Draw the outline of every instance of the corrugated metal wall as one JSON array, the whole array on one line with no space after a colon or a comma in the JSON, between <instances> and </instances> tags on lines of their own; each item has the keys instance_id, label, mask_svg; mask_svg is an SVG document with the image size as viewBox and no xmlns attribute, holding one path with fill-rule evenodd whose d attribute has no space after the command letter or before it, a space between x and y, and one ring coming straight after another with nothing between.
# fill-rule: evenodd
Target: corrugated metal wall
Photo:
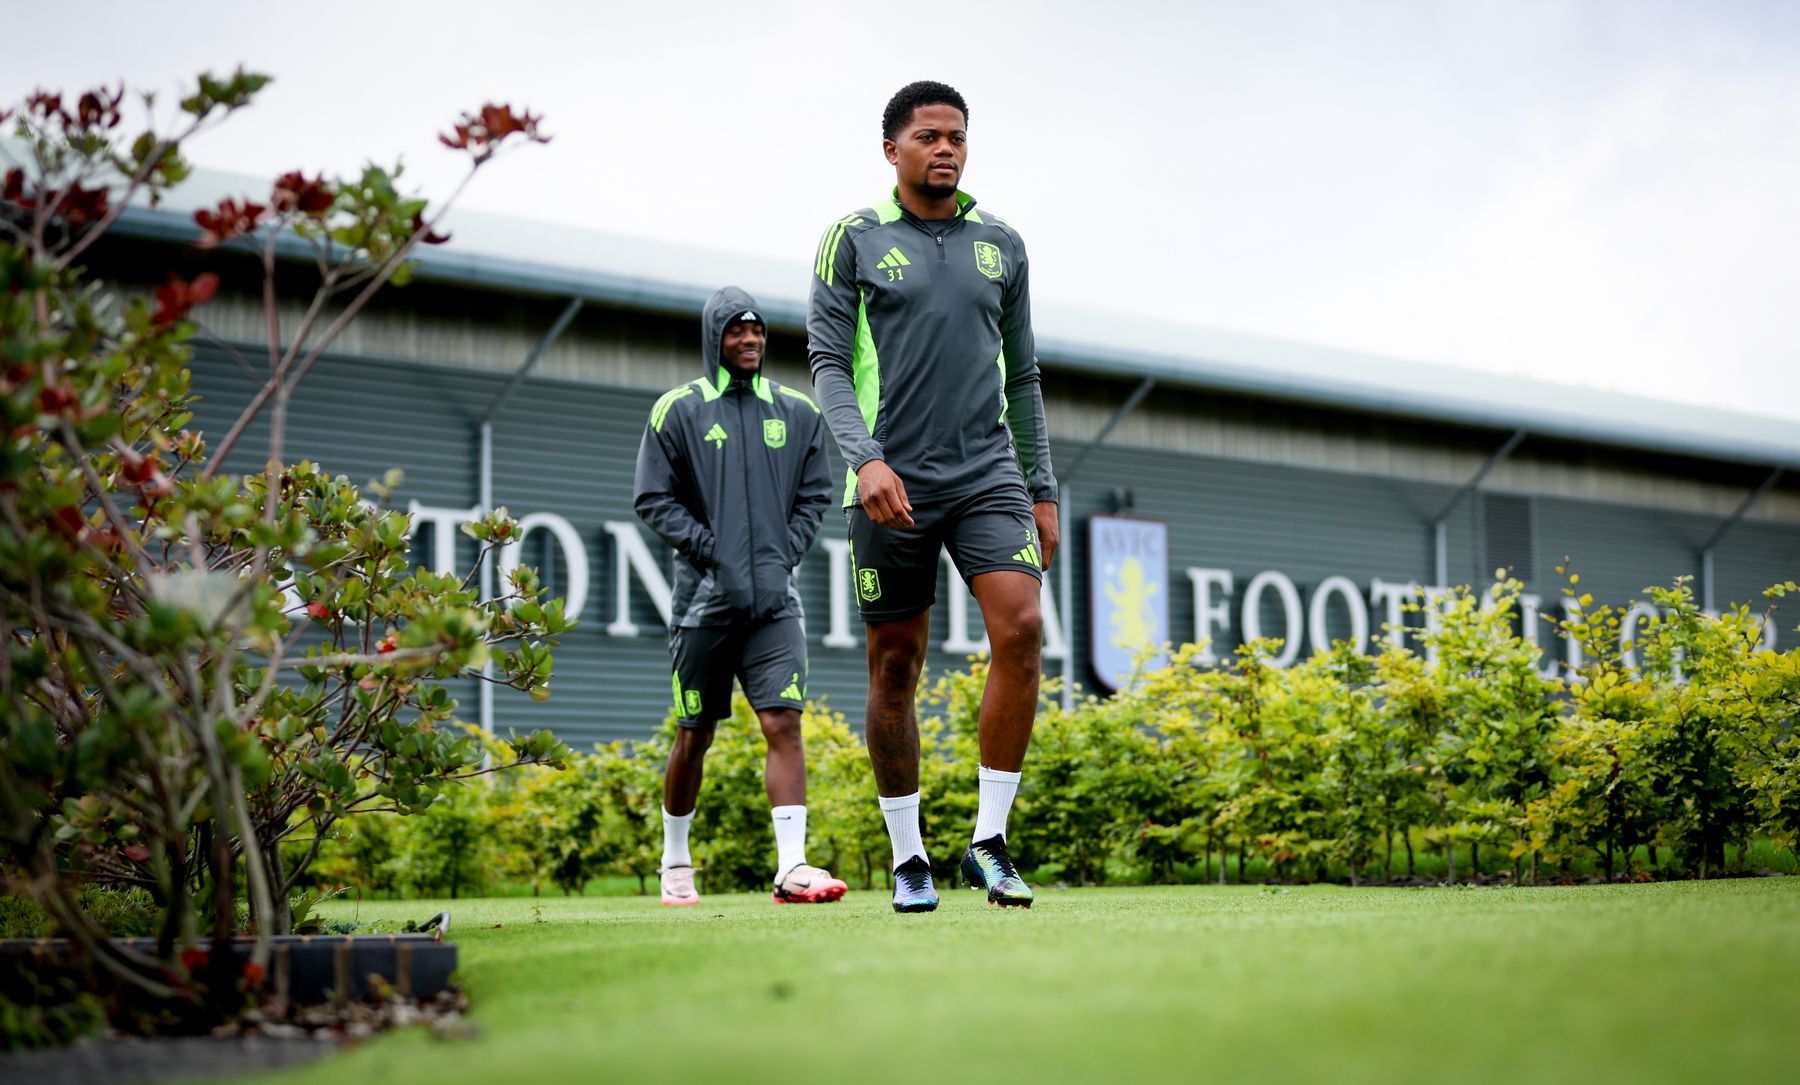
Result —
<instances>
[{"instance_id":1,"label":"corrugated metal wall","mask_svg":"<svg viewBox=\"0 0 1800 1085\"><path fill-rule=\"evenodd\" d=\"M1170 523L1169 602L1171 636L1185 641L1194 633L1194 602L1184 568L1230 569L1236 586L1230 642L1236 642L1238 598L1256 573L1274 569L1293 579L1306 601L1324 577L1347 576L1367 594L1372 579L1429 582L1433 565L1429 521L1454 492L1454 486L1328 469L1250 462L1174 451L1112 446L1093 453L1073 483L1063 535L1073 564L1074 614L1068 614L1081 683L1088 686L1085 517L1115 509L1114 490L1130 492L1133 514ZM615 608L614 545L602 526L606 520L635 522L630 506L631 466L653 391L534 376L523 382L495 421L495 498L518 515L550 511L569 519L586 543L592 580L581 627L561 646L551 701L539 705L503 689L496 697L498 730L553 727L574 745L644 734L666 714L669 688L662 627L647 597L633 582L632 619L645 630L638 638L606 635ZM289 460L307 456L359 482L398 466L408 473L400 498L440 507L470 507L477 499L477 421L505 380L501 373L329 356L302 385L291 406ZM1587 588L1620 602L1697 565L1694 549L1717 525L1714 517L1537 496L1529 509L1537 562L1532 586L1554 607L1558 585L1551 567L1564 553L1575 555ZM823 648L828 613L827 554L820 545L801 568L812 658L811 691L859 723L865 684L861 648ZM1783 524L1747 522L1738 526L1716 555L1720 601L1751 599L1770 581L1800 576L1800 531ZM196 359L197 425L216 440L255 388L252 379L217 349L203 348ZM1463 501L1450 520L1451 580L1485 582L1487 560L1478 545L1480 501ZM233 470L254 469L266 453L263 429L251 433L233 456ZM961 660L937 649L948 635L945 605L934 616L932 668L956 666ZM1282 633L1282 613L1270 594L1261 609L1265 632ZM841 514L829 511L822 537L844 538ZM472 682L459 691L466 719L476 718ZM1077 445L1057 444L1058 463L1072 464ZM460 539L459 565L473 558L473 544ZM1347 634L1341 613L1330 623L1331 636ZM1383 616L1371 607L1371 633L1376 636Z\"/></svg>"},{"instance_id":2,"label":"corrugated metal wall","mask_svg":"<svg viewBox=\"0 0 1800 1085\"><path fill-rule=\"evenodd\" d=\"M1507 434L1198 389L1163 386L1110 436L1115 445L1457 485L1474 474ZM510 373L549 327L565 302L430 284L384 292L348 329L337 347L342 353L425 363L463 371ZM1631 451L1531 440L1519 449L1486 480L1490 490L1606 501L1725 516L1763 477L1754 467L1659 459ZM547 378L660 391L692 375L698 344L697 322L589 306L542 356L533 372ZM1052 436L1074 442L1091 438L1133 390L1134 382L1063 370L1047 359L1044 386ZM226 290L204 310L209 328L223 339L257 341L266 332L260 293ZM803 337L777 328L769 348L771 376L810 391ZM1800 523L1800 478L1771 490L1750 513L1754 520ZM283 310L284 327L297 326L304 291L297 282Z\"/></svg>"},{"instance_id":3,"label":"corrugated metal wall","mask_svg":"<svg viewBox=\"0 0 1800 1085\"><path fill-rule=\"evenodd\" d=\"M1471 478L1506 441L1508 433L1188 388L1158 387L1108 438L1114 444L1222 458L1458 485ZM1487 476L1484 489L1612 502L1721 516L1729 515L1769 472L1765 467L1698 461L1531 437ZM1130 396L1135 383L1068 372L1047 367L1043 383L1052 434L1070 440L1090 440ZM1800 524L1800 478L1769 491L1750 511L1750 519Z\"/></svg>"}]
</instances>

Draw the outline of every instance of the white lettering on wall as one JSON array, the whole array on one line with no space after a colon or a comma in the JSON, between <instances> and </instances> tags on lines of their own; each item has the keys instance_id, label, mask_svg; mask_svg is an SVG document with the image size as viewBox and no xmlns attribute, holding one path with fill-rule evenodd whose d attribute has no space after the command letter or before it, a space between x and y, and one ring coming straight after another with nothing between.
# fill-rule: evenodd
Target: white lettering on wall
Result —
<instances>
[{"instance_id":1,"label":"white lettering on wall","mask_svg":"<svg viewBox=\"0 0 1800 1085\"><path fill-rule=\"evenodd\" d=\"M1044 642L1042 653L1047 658L1065 660L1070 657L1071 647L1062 622L1055 591L1048 590L1047 582L1045 589L1040 592Z\"/></svg>"},{"instance_id":2,"label":"white lettering on wall","mask_svg":"<svg viewBox=\"0 0 1800 1085\"><path fill-rule=\"evenodd\" d=\"M1579 640L1572 636L1565 638L1567 649L1566 661L1570 671L1572 681L1579 681L1578 677L1574 674L1584 663L1584 654ZM1575 598L1565 597L1561 602L1564 623L1578 621L1582 619L1581 605Z\"/></svg>"},{"instance_id":3,"label":"white lettering on wall","mask_svg":"<svg viewBox=\"0 0 1800 1085\"><path fill-rule=\"evenodd\" d=\"M549 532L561 550L567 570L566 590L558 594L565 600L565 616L571 620L578 618L588 597L590 573L589 560L584 541L574 527L566 518L554 513L536 512L520 518L514 540L500 547L496 554L496 565L500 582L496 587L497 592L505 593L507 579L521 564L524 540L530 532L540 528Z\"/></svg>"},{"instance_id":4,"label":"white lettering on wall","mask_svg":"<svg viewBox=\"0 0 1800 1085\"><path fill-rule=\"evenodd\" d=\"M828 582L829 624L827 632L822 641L823 646L833 648L856 648L862 643L851 629L851 589L853 577L848 539L824 538L819 541L828 554Z\"/></svg>"},{"instance_id":5,"label":"white lettering on wall","mask_svg":"<svg viewBox=\"0 0 1800 1085\"><path fill-rule=\"evenodd\" d=\"M614 558L615 618L605 629L612 636L636 637L641 629L630 619L631 581L634 573L666 626L671 622L672 592L669 583L634 524L628 521L603 521L603 527L614 539Z\"/></svg>"},{"instance_id":6,"label":"white lettering on wall","mask_svg":"<svg viewBox=\"0 0 1800 1085\"><path fill-rule=\"evenodd\" d=\"M1315 652L1329 649L1332 607L1341 605L1350 625L1350 642L1358 652L1369 650L1370 621L1379 616L1387 642L1404 648L1408 631L1434 635L1441 627L1440 607L1453 597L1452 589L1372 578L1367 600L1348 577L1330 576L1319 582L1304 605L1295 581L1279 570L1263 570L1248 583L1236 610L1243 641L1279 634L1284 646L1272 665L1291 666L1307 644ZM633 590L643 591L665 624L672 620L670 579L633 521L603 521L603 528L612 537L615 608L607 635L634 638L644 632L630 617ZM502 581L523 562L523 542L534 529L548 531L560 549L566 568L565 614L573 620L582 614L592 586L591 558L579 531L560 514L539 512L520 517L518 536L496 552L496 570ZM1233 615L1235 578L1228 569L1187 567L1194 610L1193 641L1206 644L1195 660L1208 666L1220 662L1217 645L1228 636ZM840 538L820 538L827 560L829 623L820 643L826 648L855 649L863 643L854 609L853 571L848 541ZM432 530L424 564L438 575L457 576L456 540L462 526L478 518L478 507L431 506L412 500L406 505L413 535L423 524ZM972 627L979 614L964 583L944 554L948 583L946 637L936 649L956 656L989 650L985 627ZM1560 671L1555 645L1544 640L1543 598L1523 593L1518 599L1521 638L1540 648L1538 673L1550 678ZM1046 659L1068 659L1072 649L1054 592L1040 593ZM1647 603L1636 603L1627 610L1618 636L1622 663L1635 670L1640 662L1635 640L1642 624L1659 611ZM1272 588L1282 607L1283 629L1265 633L1260 624L1264 594ZM1579 642L1566 636L1563 661L1572 672L1586 661ZM1774 622L1761 622L1762 648L1775 651L1779 632ZM1420 599L1424 630L1406 625L1405 606ZM1560 601L1564 621L1580 620L1581 608L1574 599ZM291 582L280 586L292 610L300 604ZM1437 664L1438 650L1427 641L1424 650L1428 666Z\"/></svg>"},{"instance_id":7,"label":"white lettering on wall","mask_svg":"<svg viewBox=\"0 0 1800 1085\"><path fill-rule=\"evenodd\" d=\"M969 616L973 599L946 551L940 551L940 564L947 573L947 636L941 646L943 651L957 656L989 651L990 644L984 624L979 638L971 637L968 626Z\"/></svg>"},{"instance_id":8,"label":"white lettering on wall","mask_svg":"<svg viewBox=\"0 0 1800 1085\"><path fill-rule=\"evenodd\" d=\"M421 523L430 525L432 529L432 552L429 567L433 573L442 576L458 576L455 559L455 544L462 525L479 518L479 506L459 508L425 506L414 500L408 503L407 512L411 520L411 531L416 532Z\"/></svg>"},{"instance_id":9,"label":"white lettering on wall","mask_svg":"<svg viewBox=\"0 0 1800 1085\"><path fill-rule=\"evenodd\" d=\"M1541 626L1548 623L1541 615L1542 599L1540 595L1523 593L1518 597L1521 616L1521 638L1527 642L1539 647L1541 652L1537 672L1544 677L1555 677L1559 668L1554 652L1543 649L1539 638Z\"/></svg>"},{"instance_id":10,"label":"white lettering on wall","mask_svg":"<svg viewBox=\"0 0 1800 1085\"><path fill-rule=\"evenodd\" d=\"M1634 672L1638 670L1639 660L1636 643L1639 626L1645 621L1659 616L1660 612L1654 605L1639 602L1629 607L1622 621L1620 629L1620 638L1621 662L1628 669Z\"/></svg>"},{"instance_id":11,"label":"white lettering on wall","mask_svg":"<svg viewBox=\"0 0 1800 1085\"><path fill-rule=\"evenodd\" d=\"M1254 576L1245 589L1240 615L1240 625L1246 643L1265 636L1261 627L1260 608L1263 592L1272 586L1277 594L1284 613L1283 646L1280 653L1270 661L1272 666L1283 667L1291 665L1298 658L1301 648L1300 634L1303 630L1303 613L1299 593L1293 581L1283 573L1273 570L1265 570Z\"/></svg>"},{"instance_id":12,"label":"white lettering on wall","mask_svg":"<svg viewBox=\"0 0 1800 1085\"><path fill-rule=\"evenodd\" d=\"M979 617L979 606L972 606L974 599L947 554L943 553L941 558L947 581L947 625L946 638L938 647L947 654L964 655L990 651L991 643L983 621L979 638L973 635L970 628L971 611ZM1067 659L1070 649L1054 593L1040 590L1040 612L1044 623L1042 657L1060 660Z\"/></svg>"},{"instance_id":13,"label":"white lettering on wall","mask_svg":"<svg viewBox=\"0 0 1800 1085\"><path fill-rule=\"evenodd\" d=\"M1442 608L1454 598L1454 590L1447 587L1430 586L1418 588L1425 624L1425 654L1427 667L1436 667L1440 653L1434 639L1442 629Z\"/></svg>"},{"instance_id":14,"label":"white lettering on wall","mask_svg":"<svg viewBox=\"0 0 1800 1085\"><path fill-rule=\"evenodd\" d=\"M1404 648L1406 633L1403 606L1404 602L1418 594L1419 586L1414 582L1389 582L1375 577L1371 583L1371 600L1383 612L1383 630L1390 645L1397 648Z\"/></svg>"},{"instance_id":15,"label":"white lettering on wall","mask_svg":"<svg viewBox=\"0 0 1800 1085\"><path fill-rule=\"evenodd\" d=\"M1350 620L1351 632L1349 640L1353 651L1360 654L1366 650L1369 618L1367 609L1359 589L1354 582L1343 576L1332 576L1324 580L1315 588L1308 607L1308 632L1314 653L1327 650L1332 642L1329 636L1327 608L1332 595L1343 599Z\"/></svg>"},{"instance_id":16,"label":"white lettering on wall","mask_svg":"<svg viewBox=\"0 0 1800 1085\"><path fill-rule=\"evenodd\" d=\"M1193 642L1205 644L1197 658L1200 663L1210 665L1218 662L1219 655L1215 650L1217 640L1214 631L1222 633L1228 629L1230 620L1230 598L1234 588L1234 580L1230 570L1191 567L1184 570L1191 584L1195 614ZM1216 588L1220 593L1216 601L1212 593Z\"/></svg>"}]
</instances>

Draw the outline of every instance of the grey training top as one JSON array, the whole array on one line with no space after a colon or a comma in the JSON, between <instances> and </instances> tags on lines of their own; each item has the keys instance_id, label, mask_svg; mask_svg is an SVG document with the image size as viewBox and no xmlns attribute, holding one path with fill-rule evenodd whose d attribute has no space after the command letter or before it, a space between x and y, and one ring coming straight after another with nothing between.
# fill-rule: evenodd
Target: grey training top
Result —
<instances>
[{"instance_id":1,"label":"grey training top","mask_svg":"<svg viewBox=\"0 0 1800 1085\"><path fill-rule=\"evenodd\" d=\"M1007 477L1022 477L1033 502L1056 500L1031 323L1025 246L1016 231L997 217L976 212L974 199L957 192L958 213L948 221L924 221L899 205L897 188L889 198L840 219L827 230L817 252L807 320L810 364L827 423L850 469L843 504L857 501L855 471L870 460L883 459L905 484L909 497L933 499L963 497Z\"/></svg>"}]
</instances>

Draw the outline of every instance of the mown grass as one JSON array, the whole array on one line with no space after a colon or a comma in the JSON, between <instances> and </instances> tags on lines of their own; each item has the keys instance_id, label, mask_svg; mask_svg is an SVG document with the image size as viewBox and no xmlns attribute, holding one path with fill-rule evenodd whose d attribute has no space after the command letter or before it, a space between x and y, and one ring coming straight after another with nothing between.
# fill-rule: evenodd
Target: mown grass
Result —
<instances>
[{"instance_id":1,"label":"mown grass","mask_svg":"<svg viewBox=\"0 0 1800 1085\"><path fill-rule=\"evenodd\" d=\"M1792 1027L1800 1009L1800 878L1525 889L1167 888L1042 891L1032 912L997 912L970 892L949 892L937 914L896 917L881 893L854 893L836 906L776 907L763 896L708 896L698 908L666 909L648 898L493 899L329 905L332 917L399 921L451 906L478 1037L448 1042L416 1032L391 1035L319 1064L259 1081L444 1085L451 1082L1136 1081L1677 1081L1774 1078L1792 1067Z\"/></svg>"}]
</instances>

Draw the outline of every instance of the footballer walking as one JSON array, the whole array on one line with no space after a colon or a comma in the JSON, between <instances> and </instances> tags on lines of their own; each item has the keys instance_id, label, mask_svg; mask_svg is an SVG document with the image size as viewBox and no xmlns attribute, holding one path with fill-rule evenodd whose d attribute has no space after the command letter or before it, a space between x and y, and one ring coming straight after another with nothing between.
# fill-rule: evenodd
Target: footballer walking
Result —
<instances>
[{"instance_id":1,"label":"footballer walking","mask_svg":"<svg viewBox=\"0 0 1800 1085\"><path fill-rule=\"evenodd\" d=\"M979 715L979 807L971 842L961 859L962 878L998 905L1030 907L1033 892L1019 876L1006 844L1007 821L1034 722L1041 666L1040 586L1059 540L1057 492L1050 460L1031 322L1026 251L1017 232L958 188L966 158L968 108L960 93L941 83L917 82L900 89L883 112L883 150L897 181L889 197L840 219L826 231L816 255L807 322L811 369L828 425L850 469L844 496L858 606L867 631L869 684L865 735L893 853L896 912L931 911L939 902L919 831L919 742L915 698L935 595L939 550L945 548L979 604L991 643L992 658Z\"/></svg>"},{"instance_id":2,"label":"footballer walking","mask_svg":"<svg viewBox=\"0 0 1800 1085\"><path fill-rule=\"evenodd\" d=\"M662 902L672 906L698 903L688 839L703 776L703 761L719 720L729 715L733 677L738 679L767 739L766 784L777 850L772 896L780 903L817 903L841 899L846 884L806 862L805 766L801 732L807 669L803 613L792 573L814 540L832 489L819 409L809 397L762 376L767 327L753 298L730 286L711 296L702 315L702 377L663 394L654 407L642 438L636 466L634 503L639 516L678 552L669 631L677 730L665 774L663 804L664 846L660 874Z\"/></svg>"}]
</instances>

